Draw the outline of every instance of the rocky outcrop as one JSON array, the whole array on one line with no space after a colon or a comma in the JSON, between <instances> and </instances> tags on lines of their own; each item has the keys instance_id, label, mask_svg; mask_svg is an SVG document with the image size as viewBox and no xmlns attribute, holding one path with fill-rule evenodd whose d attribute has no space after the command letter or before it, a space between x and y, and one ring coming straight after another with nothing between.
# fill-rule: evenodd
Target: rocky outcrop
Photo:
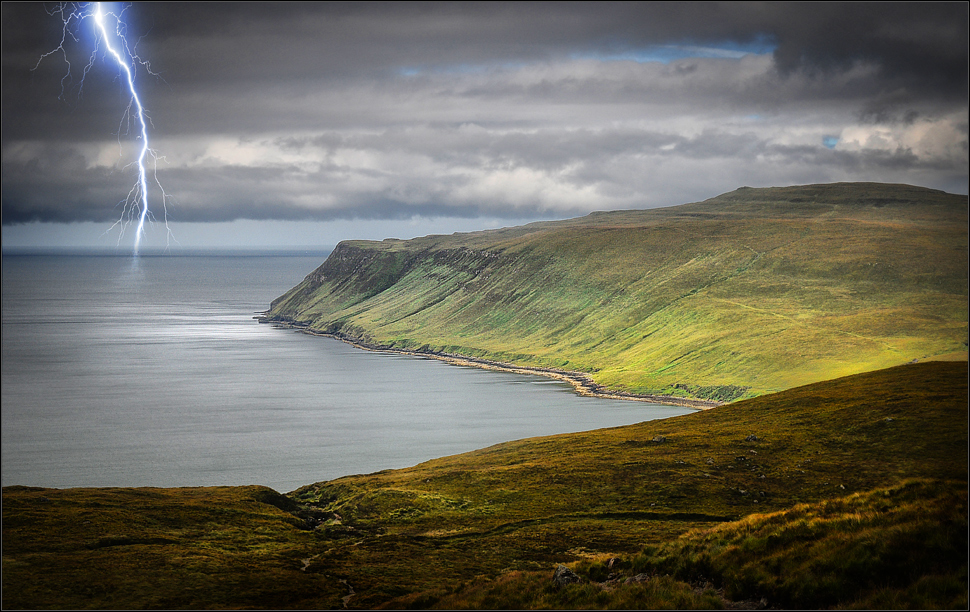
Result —
<instances>
[{"instance_id":1,"label":"rocky outcrop","mask_svg":"<svg viewBox=\"0 0 970 612\"><path fill-rule=\"evenodd\" d=\"M564 565L560 564L557 567L552 578L552 581L556 588L562 588L569 584L577 583L581 581L581 578L575 573Z\"/></svg>"}]
</instances>

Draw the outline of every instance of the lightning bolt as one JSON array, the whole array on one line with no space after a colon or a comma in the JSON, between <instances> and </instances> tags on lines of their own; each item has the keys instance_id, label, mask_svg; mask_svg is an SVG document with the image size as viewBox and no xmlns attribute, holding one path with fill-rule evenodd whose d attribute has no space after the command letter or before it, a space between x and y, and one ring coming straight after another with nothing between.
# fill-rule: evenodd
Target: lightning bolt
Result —
<instances>
[{"instance_id":1,"label":"lightning bolt","mask_svg":"<svg viewBox=\"0 0 970 612\"><path fill-rule=\"evenodd\" d=\"M65 83L71 79L72 68L65 46L69 38L78 43L78 37L75 32L86 19L93 17L95 28L94 48L82 73L78 87L78 95L83 91L84 79L93 67L103 45L105 57L110 56L122 71L131 99L124 113L119 131L120 138L126 118L130 124L133 117L136 122L141 145L135 163L138 169L137 181L124 199L119 203L122 208L121 216L105 233L116 227L120 227L119 245L127 227L137 221L133 248L134 256L138 255L141 241L145 234L145 223L153 221L154 217L149 209L148 170L145 166L150 156L152 163L152 179L160 192L167 234L167 247L173 238L168 222L167 200L170 196L165 191L157 177L158 154L150 148L148 128L149 119L135 85L135 71L140 64L149 74L154 75L147 61L141 60L128 43L125 24L121 18L127 7L118 14L104 9L101 3L83 4L61 4L49 14L58 14L63 22L62 37L58 47L40 57L34 69L46 58L56 53L61 53L68 68L61 82L61 98L64 98ZM117 39L117 46L112 43L112 36Z\"/></svg>"}]
</instances>

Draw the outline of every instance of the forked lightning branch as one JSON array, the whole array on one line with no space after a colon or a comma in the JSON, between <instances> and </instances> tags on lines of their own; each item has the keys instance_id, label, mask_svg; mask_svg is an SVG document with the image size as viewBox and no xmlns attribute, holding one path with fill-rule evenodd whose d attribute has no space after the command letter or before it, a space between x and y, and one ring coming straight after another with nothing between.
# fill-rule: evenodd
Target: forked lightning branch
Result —
<instances>
[{"instance_id":1,"label":"forked lightning branch","mask_svg":"<svg viewBox=\"0 0 970 612\"><path fill-rule=\"evenodd\" d=\"M134 135L139 144L137 157L132 163L137 166L137 180L120 204L122 211L120 217L109 229L120 228L119 243L129 227L135 225L134 252L137 256L144 235L146 222L152 223L154 217L149 206L149 171L147 164L151 164L151 182L157 187L168 239L172 239L168 223L166 201L168 197L157 177L157 153L150 147L147 114L136 86L136 78L139 65L147 74L152 74L147 62L140 59L127 39L127 29L122 17L126 9L116 12L104 8L103 3L62 4L50 14L60 16L63 26L60 44L38 60L35 70L45 58L58 53L62 54L68 70L62 80L62 98L64 82L71 77L72 67L66 45L69 39L79 44L89 34L93 39L93 48L81 76L79 88L83 88L84 79L96 64L99 55L107 61L116 63L124 77L122 81L131 97L128 106L124 111L119 133L132 133L132 129L125 129L125 123L135 126ZM93 20L93 31L85 32L84 26Z\"/></svg>"}]
</instances>

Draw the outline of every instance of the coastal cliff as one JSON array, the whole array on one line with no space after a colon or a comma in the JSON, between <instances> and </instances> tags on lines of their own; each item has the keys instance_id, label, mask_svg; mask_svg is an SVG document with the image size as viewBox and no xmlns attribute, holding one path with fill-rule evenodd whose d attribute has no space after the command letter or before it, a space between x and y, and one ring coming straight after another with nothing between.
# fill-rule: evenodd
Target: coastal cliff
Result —
<instances>
[{"instance_id":1,"label":"coastal cliff","mask_svg":"<svg viewBox=\"0 0 970 612\"><path fill-rule=\"evenodd\" d=\"M582 218L480 232L399 240L342 242L303 282L273 302L263 319L331 335L370 347L470 358L514 366L580 373L603 391L700 399L716 403L918 360L967 357L968 197L903 185L844 183L782 188L743 188L702 202L661 209L595 213Z\"/></svg>"}]
</instances>

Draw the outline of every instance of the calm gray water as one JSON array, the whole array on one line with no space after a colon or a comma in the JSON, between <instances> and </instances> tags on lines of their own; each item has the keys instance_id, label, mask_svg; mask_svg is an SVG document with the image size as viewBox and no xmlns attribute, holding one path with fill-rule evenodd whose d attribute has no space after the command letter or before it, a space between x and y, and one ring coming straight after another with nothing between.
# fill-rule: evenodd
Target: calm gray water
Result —
<instances>
[{"instance_id":1,"label":"calm gray water","mask_svg":"<svg viewBox=\"0 0 970 612\"><path fill-rule=\"evenodd\" d=\"M2 483L50 487L103 486L191 486L263 484L285 492L305 484L345 475L413 465L422 461L524 437L587 430L685 414L690 409L580 397L566 384L536 376L501 373L450 365L435 360L359 350L340 342L256 323L252 317L322 262L323 256L193 256L127 257L4 255L2 269Z\"/></svg>"}]
</instances>

